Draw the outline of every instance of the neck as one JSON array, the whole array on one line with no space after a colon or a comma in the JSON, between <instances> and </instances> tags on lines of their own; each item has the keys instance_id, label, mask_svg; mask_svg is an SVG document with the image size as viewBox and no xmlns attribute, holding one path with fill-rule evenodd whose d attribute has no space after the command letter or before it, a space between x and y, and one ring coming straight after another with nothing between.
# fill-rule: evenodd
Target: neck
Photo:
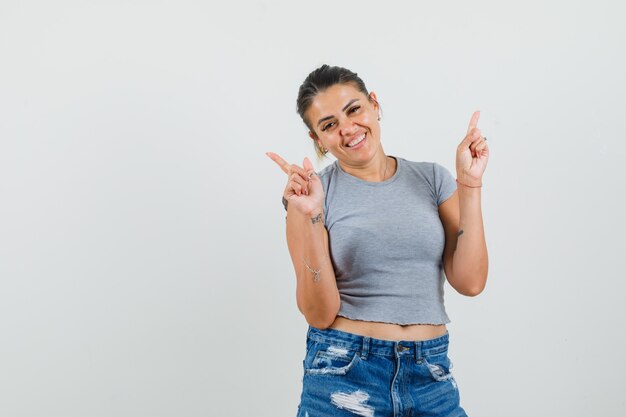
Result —
<instances>
[{"instance_id":1,"label":"neck","mask_svg":"<svg viewBox=\"0 0 626 417\"><path fill-rule=\"evenodd\" d=\"M349 165L341 161L338 161L344 171L360 179L371 182L381 182L387 179L393 175L392 163L382 150L370 161L363 165Z\"/></svg>"}]
</instances>

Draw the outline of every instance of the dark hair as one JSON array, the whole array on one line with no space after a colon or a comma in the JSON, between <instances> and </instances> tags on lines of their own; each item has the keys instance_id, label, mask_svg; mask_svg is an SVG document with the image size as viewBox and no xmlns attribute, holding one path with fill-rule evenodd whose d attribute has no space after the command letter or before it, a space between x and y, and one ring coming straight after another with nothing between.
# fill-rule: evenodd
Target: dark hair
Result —
<instances>
[{"instance_id":1,"label":"dark hair","mask_svg":"<svg viewBox=\"0 0 626 417\"><path fill-rule=\"evenodd\" d=\"M355 73L346 68L335 66L330 66L325 64L311 72L300 86L297 101L297 111L307 127L311 132L315 132L309 121L305 118L305 113L312 103L317 94L336 84L352 84L367 97L369 94L363 80ZM314 145L319 157L326 155L319 147L315 141Z\"/></svg>"}]
</instances>

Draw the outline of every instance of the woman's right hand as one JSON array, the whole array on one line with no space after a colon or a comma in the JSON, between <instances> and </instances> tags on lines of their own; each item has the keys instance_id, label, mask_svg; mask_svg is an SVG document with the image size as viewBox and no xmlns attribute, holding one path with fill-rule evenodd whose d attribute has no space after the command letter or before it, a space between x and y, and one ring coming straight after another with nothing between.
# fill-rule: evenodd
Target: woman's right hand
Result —
<instances>
[{"instance_id":1,"label":"woman's right hand","mask_svg":"<svg viewBox=\"0 0 626 417\"><path fill-rule=\"evenodd\" d=\"M278 155L272 152L267 152L266 155L276 163L288 176L288 181L284 191L283 197L288 201L288 205L293 207L303 214L310 215L319 210L323 211L324 199L324 193L321 181L315 172L313 165L306 156L303 161L303 167L293 164L288 163Z\"/></svg>"}]
</instances>

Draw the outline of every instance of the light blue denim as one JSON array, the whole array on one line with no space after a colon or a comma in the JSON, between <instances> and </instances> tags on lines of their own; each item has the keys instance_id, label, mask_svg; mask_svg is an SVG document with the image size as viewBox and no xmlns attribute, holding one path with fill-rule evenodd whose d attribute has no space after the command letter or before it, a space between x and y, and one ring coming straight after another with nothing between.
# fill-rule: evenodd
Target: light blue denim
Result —
<instances>
[{"instance_id":1,"label":"light blue denim","mask_svg":"<svg viewBox=\"0 0 626 417\"><path fill-rule=\"evenodd\" d=\"M297 417L361 416L366 417L416 417L420 416L443 417L462 417L467 415L461 406L458 386L451 371L452 363L448 356L449 332L435 338L421 341L390 341L363 336L329 328L324 330L309 326L306 343L306 354L303 362L304 372L301 397Z\"/></svg>"}]
</instances>

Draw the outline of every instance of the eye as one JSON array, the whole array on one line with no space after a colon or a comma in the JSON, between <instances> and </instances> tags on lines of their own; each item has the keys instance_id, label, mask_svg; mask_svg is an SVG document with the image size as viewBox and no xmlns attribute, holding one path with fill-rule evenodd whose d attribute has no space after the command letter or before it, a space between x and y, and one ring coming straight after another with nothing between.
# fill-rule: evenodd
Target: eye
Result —
<instances>
[{"instance_id":1,"label":"eye","mask_svg":"<svg viewBox=\"0 0 626 417\"><path fill-rule=\"evenodd\" d=\"M333 126L334 124L334 122L331 122L326 124L322 127L322 129L320 130L324 131Z\"/></svg>"},{"instance_id":2,"label":"eye","mask_svg":"<svg viewBox=\"0 0 626 417\"><path fill-rule=\"evenodd\" d=\"M349 109L350 114L351 113L356 112L356 110L360 109L360 106L355 106Z\"/></svg>"}]
</instances>

